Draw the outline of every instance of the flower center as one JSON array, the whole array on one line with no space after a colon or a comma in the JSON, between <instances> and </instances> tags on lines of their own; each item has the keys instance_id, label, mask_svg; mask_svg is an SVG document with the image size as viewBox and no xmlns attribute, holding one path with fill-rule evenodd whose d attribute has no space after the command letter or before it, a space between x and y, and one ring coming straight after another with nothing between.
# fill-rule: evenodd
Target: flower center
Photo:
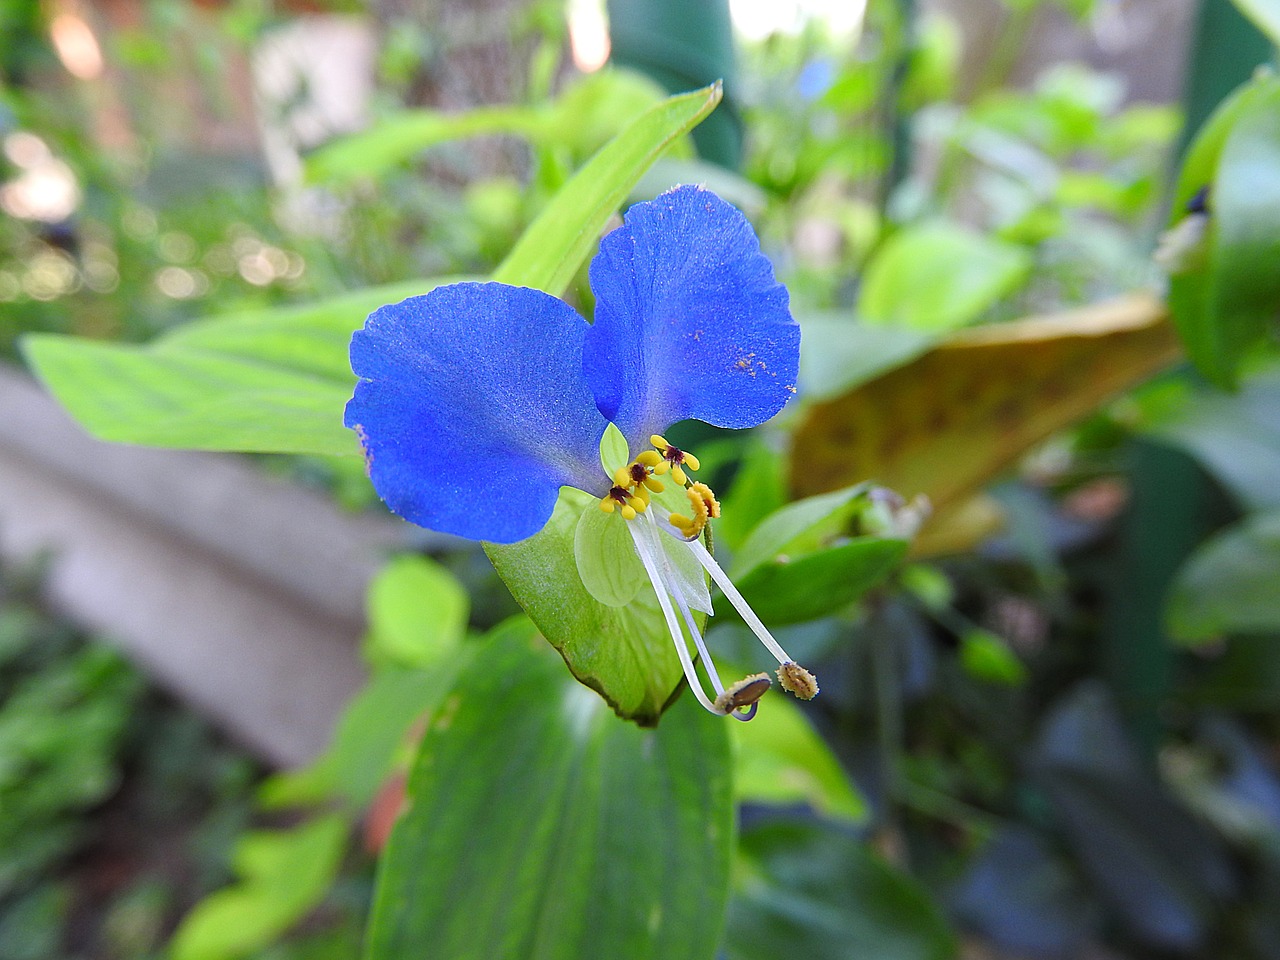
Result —
<instances>
[{"instance_id":1,"label":"flower center","mask_svg":"<svg viewBox=\"0 0 1280 960\"><path fill-rule=\"evenodd\" d=\"M697 457L670 444L658 434L650 438L654 446L612 474L613 486L597 504L604 513L620 513L627 521L635 521L640 514L646 514L645 521L627 525L637 552L656 593L688 682L702 705L710 712L749 721L755 714L758 701L773 684L766 674L756 674L725 687L718 675L691 609L697 603L677 574L663 544L660 528L689 550L780 665L777 676L782 688L802 699L811 699L819 692L815 678L806 670L790 659L754 613L700 540L710 520L721 516L721 506L710 487L701 481L690 482L685 470L697 470L701 466ZM662 503L653 503L652 494L664 493L666 475L682 487L689 506L688 514L668 513ZM715 694L713 698L706 695L685 641L691 639ZM710 612L710 606L696 608Z\"/></svg>"}]
</instances>

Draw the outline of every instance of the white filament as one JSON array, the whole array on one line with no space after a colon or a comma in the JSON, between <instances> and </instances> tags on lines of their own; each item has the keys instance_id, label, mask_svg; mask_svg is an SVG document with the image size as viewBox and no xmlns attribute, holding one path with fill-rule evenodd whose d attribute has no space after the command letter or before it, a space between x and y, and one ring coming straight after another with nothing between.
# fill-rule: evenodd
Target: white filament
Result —
<instances>
[{"instance_id":1,"label":"white filament","mask_svg":"<svg viewBox=\"0 0 1280 960\"><path fill-rule=\"evenodd\" d=\"M695 695L703 707L713 714L722 715L707 696L697 675L673 609L662 577L659 571L655 551L661 549L658 545L649 543L646 537L648 530L638 523L631 521L627 524L638 554L653 586L677 651L686 678Z\"/></svg>"}]
</instances>

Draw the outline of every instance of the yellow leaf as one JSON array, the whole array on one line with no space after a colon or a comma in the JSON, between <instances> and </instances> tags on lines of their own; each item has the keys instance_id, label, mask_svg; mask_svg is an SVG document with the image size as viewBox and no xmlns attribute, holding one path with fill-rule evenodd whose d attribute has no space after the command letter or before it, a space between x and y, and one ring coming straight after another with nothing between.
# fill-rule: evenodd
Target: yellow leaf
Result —
<instances>
[{"instance_id":1,"label":"yellow leaf","mask_svg":"<svg viewBox=\"0 0 1280 960\"><path fill-rule=\"evenodd\" d=\"M911 362L830 401L811 407L794 438L792 488L800 498L870 479L910 497L923 492L941 510L970 497L1037 443L1095 410L1112 398L1179 360L1183 354L1164 305L1149 296L1137 295L1075 311L962 331Z\"/></svg>"}]
</instances>

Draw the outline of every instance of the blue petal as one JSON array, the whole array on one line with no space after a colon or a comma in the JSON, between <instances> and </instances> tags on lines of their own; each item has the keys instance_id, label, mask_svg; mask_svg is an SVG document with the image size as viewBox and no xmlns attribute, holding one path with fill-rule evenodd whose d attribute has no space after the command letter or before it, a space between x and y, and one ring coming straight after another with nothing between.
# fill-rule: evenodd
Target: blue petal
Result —
<instances>
[{"instance_id":1,"label":"blue petal","mask_svg":"<svg viewBox=\"0 0 1280 960\"><path fill-rule=\"evenodd\" d=\"M531 536L547 523L562 484L602 494L609 485L599 461L599 442L606 425L579 373L586 323L570 306L540 291L491 283L461 283L377 309L351 340L351 364L360 381L346 408L345 424L361 435L374 488L394 512L421 526L473 539L509 543Z\"/></svg>"},{"instance_id":2,"label":"blue petal","mask_svg":"<svg viewBox=\"0 0 1280 960\"><path fill-rule=\"evenodd\" d=\"M778 283L749 223L740 212L708 191L686 185L628 210L624 225L605 237L590 269L591 285L597 299L595 318L584 348L584 373L602 413L619 427L634 447L677 420L694 418L722 427L743 428L760 424L777 413L795 392L801 332L789 312L787 290Z\"/></svg>"}]
</instances>

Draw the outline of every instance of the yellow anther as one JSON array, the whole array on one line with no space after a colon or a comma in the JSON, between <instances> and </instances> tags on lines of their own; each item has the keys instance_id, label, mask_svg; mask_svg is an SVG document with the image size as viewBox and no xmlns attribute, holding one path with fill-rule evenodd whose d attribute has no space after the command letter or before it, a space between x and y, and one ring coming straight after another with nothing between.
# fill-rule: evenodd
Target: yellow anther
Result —
<instances>
[{"instance_id":1,"label":"yellow anther","mask_svg":"<svg viewBox=\"0 0 1280 960\"><path fill-rule=\"evenodd\" d=\"M681 485L685 485L687 482L687 477L682 469L679 465L673 463L670 468L671 475L676 482Z\"/></svg>"},{"instance_id":2,"label":"yellow anther","mask_svg":"<svg viewBox=\"0 0 1280 960\"><path fill-rule=\"evenodd\" d=\"M643 485L638 485L635 489L633 495L648 505L651 499L651 495L648 489Z\"/></svg>"},{"instance_id":3,"label":"yellow anther","mask_svg":"<svg viewBox=\"0 0 1280 960\"><path fill-rule=\"evenodd\" d=\"M601 511L607 514L612 514L615 509L615 502L612 498L607 497L598 501L598 505Z\"/></svg>"},{"instance_id":4,"label":"yellow anther","mask_svg":"<svg viewBox=\"0 0 1280 960\"><path fill-rule=\"evenodd\" d=\"M661 493L666 488L662 481L650 477L643 482L643 486L637 488L637 490L646 488L655 493Z\"/></svg>"},{"instance_id":5,"label":"yellow anther","mask_svg":"<svg viewBox=\"0 0 1280 960\"><path fill-rule=\"evenodd\" d=\"M660 435L655 434L650 436L650 442L657 450L662 451L671 445L669 443L665 438Z\"/></svg>"},{"instance_id":6,"label":"yellow anther","mask_svg":"<svg viewBox=\"0 0 1280 960\"><path fill-rule=\"evenodd\" d=\"M671 469L671 464L668 463L664 460L653 468L654 475L659 477Z\"/></svg>"},{"instance_id":7,"label":"yellow anther","mask_svg":"<svg viewBox=\"0 0 1280 960\"><path fill-rule=\"evenodd\" d=\"M700 463L697 457L687 451L683 451L683 457L684 465L690 469L695 471L700 469Z\"/></svg>"},{"instance_id":8,"label":"yellow anther","mask_svg":"<svg viewBox=\"0 0 1280 960\"><path fill-rule=\"evenodd\" d=\"M644 513L648 506L648 503L639 497L629 497L626 504L631 507L636 513Z\"/></svg>"},{"instance_id":9,"label":"yellow anther","mask_svg":"<svg viewBox=\"0 0 1280 960\"><path fill-rule=\"evenodd\" d=\"M652 469L657 467L664 462L661 455L657 450L646 450L637 456L636 461L646 467Z\"/></svg>"},{"instance_id":10,"label":"yellow anther","mask_svg":"<svg viewBox=\"0 0 1280 960\"><path fill-rule=\"evenodd\" d=\"M622 504L619 509L622 516L628 521L636 519L637 512L630 504Z\"/></svg>"},{"instance_id":11,"label":"yellow anther","mask_svg":"<svg viewBox=\"0 0 1280 960\"><path fill-rule=\"evenodd\" d=\"M632 482L629 469L624 466L615 471L612 477L615 485L621 487L628 487Z\"/></svg>"},{"instance_id":12,"label":"yellow anther","mask_svg":"<svg viewBox=\"0 0 1280 960\"><path fill-rule=\"evenodd\" d=\"M687 489L686 494L694 508L696 515L708 518L720 518L720 505L713 492L707 484L700 482L696 482Z\"/></svg>"}]
</instances>

